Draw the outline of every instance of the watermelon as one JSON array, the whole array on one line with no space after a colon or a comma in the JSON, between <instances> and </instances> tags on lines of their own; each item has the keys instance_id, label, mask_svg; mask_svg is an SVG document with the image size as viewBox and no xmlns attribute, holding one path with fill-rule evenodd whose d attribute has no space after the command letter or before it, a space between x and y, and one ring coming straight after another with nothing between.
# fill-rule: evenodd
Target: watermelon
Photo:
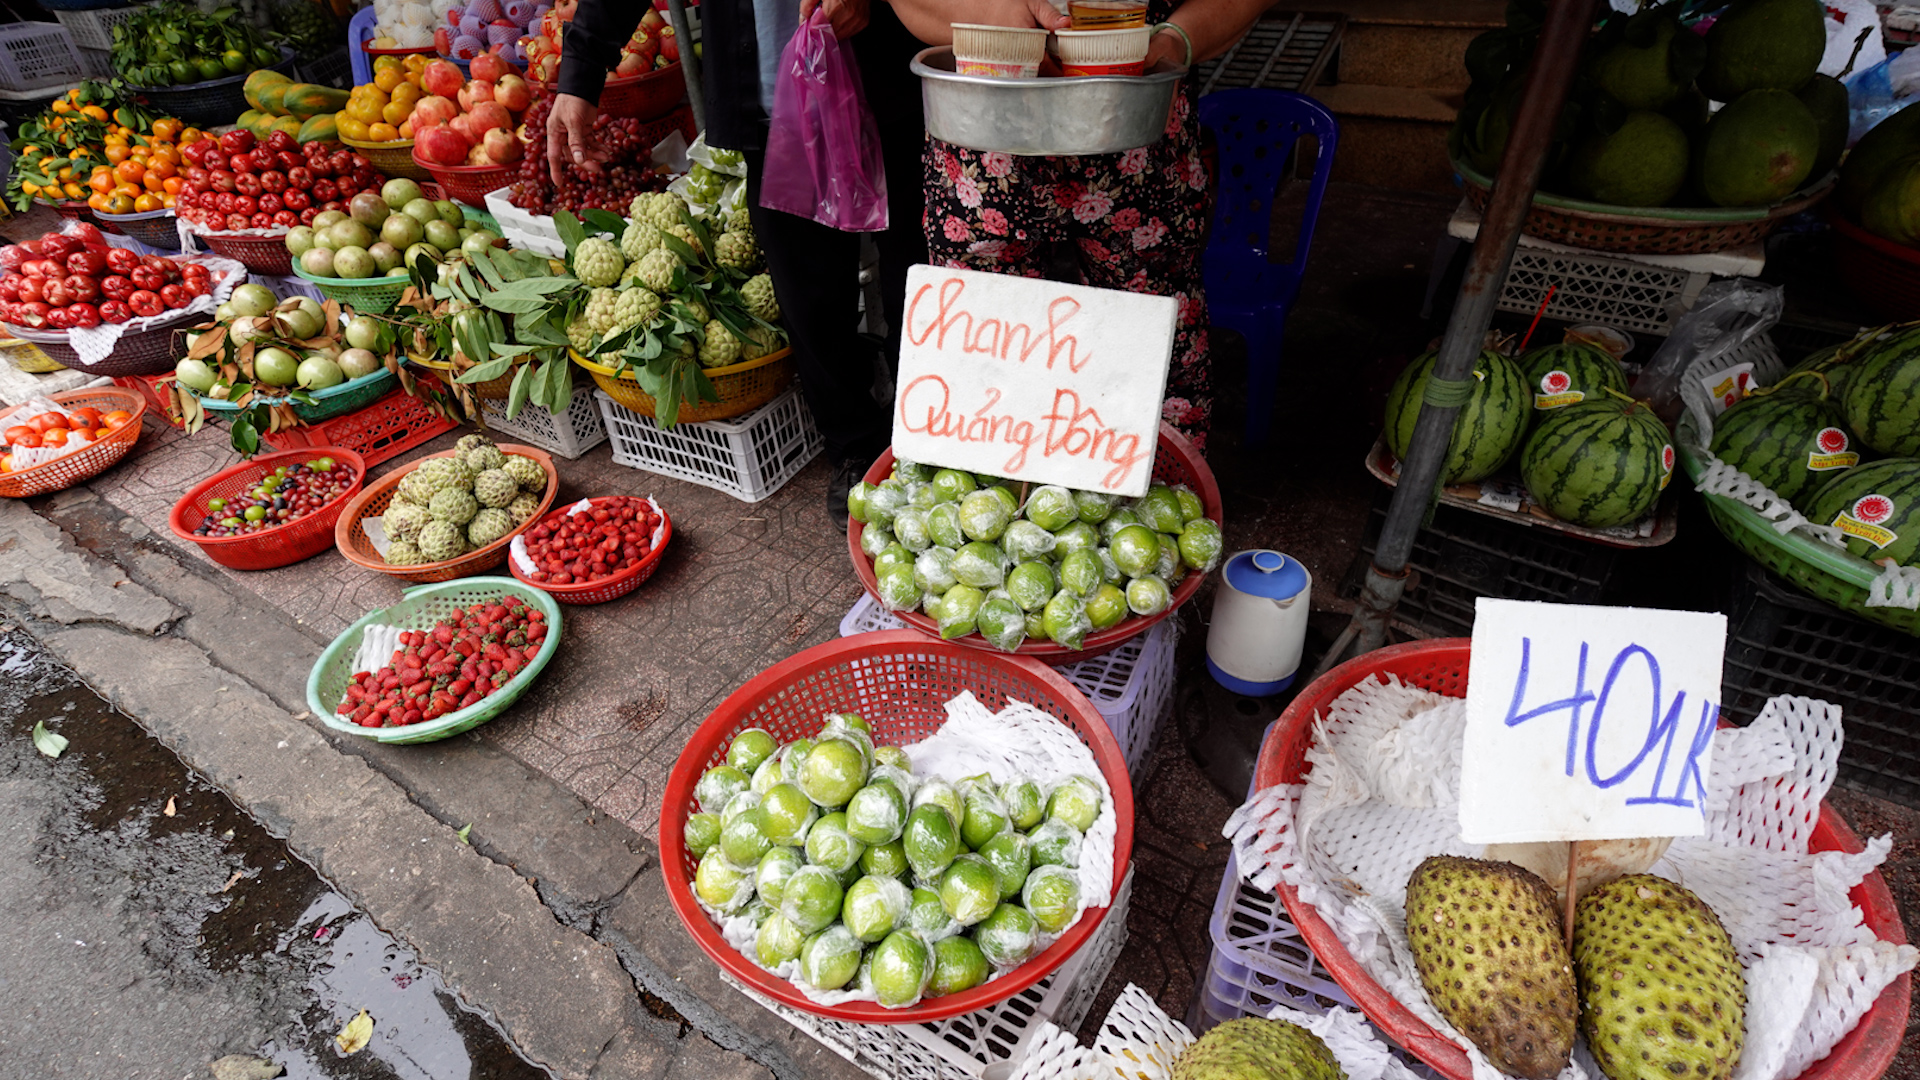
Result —
<instances>
[{"instance_id":1,"label":"watermelon","mask_svg":"<svg viewBox=\"0 0 1920 1080\"><path fill-rule=\"evenodd\" d=\"M1733 406L1715 422L1711 450L1718 458L1763 484L1795 506L1800 508L1815 491L1861 461L1838 405L1831 398L1819 372L1793 373L1772 388L1759 390Z\"/></svg>"},{"instance_id":2,"label":"watermelon","mask_svg":"<svg viewBox=\"0 0 1920 1080\"><path fill-rule=\"evenodd\" d=\"M1841 404L1848 426L1865 445L1884 454L1905 457L1920 455L1920 330L1910 330L1880 341L1869 351L1852 362Z\"/></svg>"},{"instance_id":3,"label":"watermelon","mask_svg":"<svg viewBox=\"0 0 1920 1080\"><path fill-rule=\"evenodd\" d=\"M1623 393L1628 389L1626 379L1614 357L1603 349L1587 343L1568 342L1532 350L1518 361L1529 390L1533 411L1532 420L1537 423L1547 412L1599 396L1608 388Z\"/></svg>"},{"instance_id":4,"label":"watermelon","mask_svg":"<svg viewBox=\"0 0 1920 1080\"><path fill-rule=\"evenodd\" d=\"M1594 528L1603 528L1637 522L1652 510L1673 471L1674 453L1666 427L1647 405L1610 394L1556 410L1543 418L1523 449L1519 460L1522 478L1536 503L1562 521Z\"/></svg>"},{"instance_id":5,"label":"watermelon","mask_svg":"<svg viewBox=\"0 0 1920 1080\"><path fill-rule=\"evenodd\" d=\"M1833 525L1845 532L1848 551L1875 562L1890 558L1902 565L1920 564L1915 552L1920 550L1920 459L1891 458L1852 468L1815 493L1807 516L1817 524Z\"/></svg>"},{"instance_id":6,"label":"watermelon","mask_svg":"<svg viewBox=\"0 0 1920 1080\"><path fill-rule=\"evenodd\" d=\"M1513 454L1525 436L1531 408L1531 400L1517 365L1497 353L1484 349L1474 363L1475 388L1457 414L1449 451L1441 472L1442 484L1473 483L1495 473ZM1438 355L1431 350L1412 361L1397 378L1387 397L1385 439L1394 457L1404 459L1412 440L1429 376Z\"/></svg>"},{"instance_id":7,"label":"watermelon","mask_svg":"<svg viewBox=\"0 0 1920 1080\"><path fill-rule=\"evenodd\" d=\"M1789 376L1806 372L1817 372L1827 379L1830 395L1837 405L1844 390L1847 377L1853 369L1851 362L1854 350L1846 348L1849 343L1841 343L1822 348L1809 354L1789 371Z\"/></svg>"}]
</instances>

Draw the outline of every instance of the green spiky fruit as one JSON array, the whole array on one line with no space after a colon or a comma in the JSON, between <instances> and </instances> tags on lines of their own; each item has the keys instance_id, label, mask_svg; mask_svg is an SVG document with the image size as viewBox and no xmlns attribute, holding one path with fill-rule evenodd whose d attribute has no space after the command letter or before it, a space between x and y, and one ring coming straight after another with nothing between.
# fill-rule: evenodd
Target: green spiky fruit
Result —
<instances>
[{"instance_id":1,"label":"green spiky fruit","mask_svg":"<svg viewBox=\"0 0 1920 1080\"><path fill-rule=\"evenodd\" d=\"M413 540L431 519L426 509L416 504L396 502L389 505L382 518L382 527L389 537L398 540Z\"/></svg>"},{"instance_id":2,"label":"green spiky fruit","mask_svg":"<svg viewBox=\"0 0 1920 1080\"><path fill-rule=\"evenodd\" d=\"M599 288L610 287L617 283L626 265L626 261L619 246L613 242L596 236L582 241L574 253L574 264L575 276L588 288Z\"/></svg>"},{"instance_id":3,"label":"green spiky fruit","mask_svg":"<svg viewBox=\"0 0 1920 1080\"><path fill-rule=\"evenodd\" d=\"M479 505L472 493L461 488L449 487L435 494L427 509L433 520L445 522L457 526L464 526L478 513Z\"/></svg>"},{"instance_id":4,"label":"green spiky fruit","mask_svg":"<svg viewBox=\"0 0 1920 1080\"><path fill-rule=\"evenodd\" d=\"M699 360L703 367L713 368L729 366L739 361L741 354L741 342L719 320L712 320L705 324L704 339L699 350Z\"/></svg>"},{"instance_id":5,"label":"green spiky fruit","mask_svg":"<svg viewBox=\"0 0 1920 1080\"><path fill-rule=\"evenodd\" d=\"M467 540L475 549L485 547L497 541L512 531L515 526L511 517L505 509L488 507L480 510L467 526Z\"/></svg>"},{"instance_id":6,"label":"green spiky fruit","mask_svg":"<svg viewBox=\"0 0 1920 1080\"><path fill-rule=\"evenodd\" d=\"M637 219L630 222L622 236L620 245L623 256L630 262L638 260L651 251L663 246L661 230L651 222Z\"/></svg>"},{"instance_id":7,"label":"green spiky fruit","mask_svg":"<svg viewBox=\"0 0 1920 1080\"><path fill-rule=\"evenodd\" d=\"M507 508L516 528L533 518L538 512L541 500L536 494L524 493L515 498Z\"/></svg>"},{"instance_id":8,"label":"green spiky fruit","mask_svg":"<svg viewBox=\"0 0 1920 1080\"><path fill-rule=\"evenodd\" d=\"M778 302L770 276L763 273L750 278L741 288L741 293L751 313L758 318L770 323L779 321L781 314Z\"/></svg>"},{"instance_id":9,"label":"green spiky fruit","mask_svg":"<svg viewBox=\"0 0 1920 1080\"><path fill-rule=\"evenodd\" d=\"M741 340L741 357L743 361L758 359L786 346L783 335L760 326L751 326Z\"/></svg>"},{"instance_id":10,"label":"green spiky fruit","mask_svg":"<svg viewBox=\"0 0 1920 1080\"><path fill-rule=\"evenodd\" d=\"M659 315L663 306L660 296L646 288L630 286L619 291L615 314L615 328L621 331L633 326L649 323Z\"/></svg>"},{"instance_id":11,"label":"green spiky fruit","mask_svg":"<svg viewBox=\"0 0 1920 1080\"><path fill-rule=\"evenodd\" d=\"M546 471L534 459L521 455L508 454L502 467L513 479L519 487L536 492L543 491L547 480Z\"/></svg>"},{"instance_id":12,"label":"green spiky fruit","mask_svg":"<svg viewBox=\"0 0 1920 1080\"><path fill-rule=\"evenodd\" d=\"M407 473L401 480L397 487L398 493L409 503L423 507L428 505L433 496L445 485L439 478L436 471L427 468L423 465Z\"/></svg>"},{"instance_id":13,"label":"green spiky fruit","mask_svg":"<svg viewBox=\"0 0 1920 1080\"><path fill-rule=\"evenodd\" d=\"M594 335L604 337L613 332L617 324L617 316L620 293L612 288L596 288L589 293L587 302L582 311L582 317Z\"/></svg>"},{"instance_id":14,"label":"green spiky fruit","mask_svg":"<svg viewBox=\"0 0 1920 1080\"><path fill-rule=\"evenodd\" d=\"M687 213L687 205L679 195L671 192L656 192L637 195L630 207L629 217L648 221L662 230L668 230L673 226L682 223Z\"/></svg>"},{"instance_id":15,"label":"green spiky fruit","mask_svg":"<svg viewBox=\"0 0 1920 1080\"><path fill-rule=\"evenodd\" d=\"M465 552L466 544L463 530L458 526L446 521L435 520L423 528L417 543L419 552L429 562L442 562L456 558Z\"/></svg>"},{"instance_id":16,"label":"green spiky fruit","mask_svg":"<svg viewBox=\"0 0 1920 1080\"><path fill-rule=\"evenodd\" d=\"M664 247L645 254L640 261L636 276L642 285L656 293L665 293L671 290L682 266L680 258Z\"/></svg>"},{"instance_id":17,"label":"green spiky fruit","mask_svg":"<svg viewBox=\"0 0 1920 1080\"><path fill-rule=\"evenodd\" d=\"M410 539L395 539L388 547L386 562L394 566L408 566L417 565L426 561L417 545Z\"/></svg>"},{"instance_id":18,"label":"green spiky fruit","mask_svg":"<svg viewBox=\"0 0 1920 1080\"><path fill-rule=\"evenodd\" d=\"M715 260L719 265L749 273L758 266L759 252L751 234L739 231L730 231L720 236L715 243Z\"/></svg>"},{"instance_id":19,"label":"green spiky fruit","mask_svg":"<svg viewBox=\"0 0 1920 1080\"><path fill-rule=\"evenodd\" d=\"M597 334L583 312L569 322L566 328L566 332L569 344L576 352L585 353L592 348Z\"/></svg>"},{"instance_id":20,"label":"green spiky fruit","mask_svg":"<svg viewBox=\"0 0 1920 1080\"><path fill-rule=\"evenodd\" d=\"M1171 1071L1172 1080L1345 1080L1346 1074L1326 1044L1318 1036L1297 1025L1284 1021L1244 1017L1230 1020L1209 1031L1175 1058Z\"/></svg>"},{"instance_id":21,"label":"green spiky fruit","mask_svg":"<svg viewBox=\"0 0 1920 1080\"><path fill-rule=\"evenodd\" d=\"M1436 1009L1506 1074L1528 1080L1549 1080L1567 1067L1574 1041L1578 1009L1571 959L1565 946L1557 894L1542 878L1511 863L1436 855L1421 862L1408 881L1406 901L1407 938L1422 984Z\"/></svg>"},{"instance_id":22,"label":"green spiky fruit","mask_svg":"<svg viewBox=\"0 0 1920 1080\"><path fill-rule=\"evenodd\" d=\"M705 255L704 246L696 233L688 224L679 223L668 227L664 230L667 235L674 236L691 249L696 257Z\"/></svg>"},{"instance_id":23,"label":"green spiky fruit","mask_svg":"<svg viewBox=\"0 0 1920 1080\"><path fill-rule=\"evenodd\" d=\"M492 468L482 471L476 478L473 495L483 508L505 508L519 493L519 482L503 468Z\"/></svg>"},{"instance_id":24,"label":"green spiky fruit","mask_svg":"<svg viewBox=\"0 0 1920 1080\"><path fill-rule=\"evenodd\" d=\"M504 465L505 455L494 445L490 443L467 452L462 459L462 463L469 472L468 483L475 483L482 472L499 469Z\"/></svg>"},{"instance_id":25,"label":"green spiky fruit","mask_svg":"<svg viewBox=\"0 0 1920 1080\"><path fill-rule=\"evenodd\" d=\"M484 434L476 432L462 436L456 443L454 448L458 456L464 457L467 453L482 446L493 445L492 441Z\"/></svg>"}]
</instances>

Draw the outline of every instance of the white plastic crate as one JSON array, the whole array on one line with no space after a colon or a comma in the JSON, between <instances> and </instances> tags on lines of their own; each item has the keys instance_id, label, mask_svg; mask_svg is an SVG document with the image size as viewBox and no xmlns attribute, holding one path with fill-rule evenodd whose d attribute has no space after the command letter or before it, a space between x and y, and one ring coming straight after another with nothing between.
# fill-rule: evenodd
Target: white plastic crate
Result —
<instances>
[{"instance_id":1,"label":"white plastic crate","mask_svg":"<svg viewBox=\"0 0 1920 1080\"><path fill-rule=\"evenodd\" d=\"M486 427L570 460L575 459L607 439L606 429L593 398L594 386L577 372L574 377L581 381L575 386L569 409L563 416L557 416L543 406L527 402L513 419L506 417L505 402L488 399L480 401Z\"/></svg>"},{"instance_id":2,"label":"white plastic crate","mask_svg":"<svg viewBox=\"0 0 1920 1080\"><path fill-rule=\"evenodd\" d=\"M669 430L658 427L652 418L641 416L621 406L600 390L595 393L615 463L720 490L746 502L759 502L774 493L824 449L824 443L796 386L766 405L733 420L678 424Z\"/></svg>"},{"instance_id":3,"label":"white plastic crate","mask_svg":"<svg viewBox=\"0 0 1920 1080\"><path fill-rule=\"evenodd\" d=\"M76 83L86 75L83 61L67 30L58 23L26 22L0 26L0 90L25 91L63 83Z\"/></svg>"},{"instance_id":4,"label":"white plastic crate","mask_svg":"<svg viewBox=\"0 0 1920 1080\"><path fill-rule=\"evenodd\" d=\"M535 214L512 205L508 198L508 188L503 187L487 194L484 198L485 208L495 219L503 236L513 247L532 251L553 258L565 258L566 250L551 217Z\"/></svg>"},{"instance_id":5,"label":"white plastic crate","mask_svg":"<svg viewBox=\"0 0 1920 1080\"><path fill-rule=\"evenodd\" d=\"M1597 253L1575 254L1522 246L1517 249L1496 305L1499 309L1531 316L1553 288L1553 295L1545 310L1545 317L1577 323L1593 323L1661 335L1669 333L1678 313L1690 307L1712 275L1611 258Z\"/></svg>"},{"instance_id":6,"label":"white plastic crate","mask_svg":"<svg viewBox=\"0 0 1920 1080\"><path fill-rule=\"evenodd\" d=\"M113 28L131 20L146 5L137 5L127 7L84 10L58 10L51 13L68 32L74 44L81 49L105 51L111 49L113 42Z\"/></svg>"},{"instance_id":7,"label":"white plastic crate","mask_svg":"<svg viewBox=\"0 0 1920 1080\"><path fill-rule=\"evenodd\" d=\"M1085 694L1107 722L1120 746L1136 786L1141 779L1140 767L1156 731L1171 709L1175 682L1175 648L1178 622L1170 617L1111 652L1056 669ZM863 594L840 624L840 636L906 628L906 624L885 609L873 596Z\"/></svg>"},{"instance_id":8,"label":"white plastic crate","mask_svg":"<svg viewBox=\"0 0 1920 1080\"><path fill-rule=\"evenodd\" d=\"M1277 1004L1318 1015L1337 1005L1352 1006L1352 1001L1307 946L1278 896L1257 890L1240 879L1235 860L1230 856L1209 925L1213 946L1203 983L1187 1023L1197 1034L1227 1020L1243 1016L1264 1017Z\"/></svg>"},{"instance_id":9,"label":"white plastic crate","mask_svg":"<svg viewBox=\"0 0 1920 1080\"><path fill-rule=\"evenodd\" d=\"M1128 938L1127 919L1133 876L1132 869L1100 926L1075 955L1041 982L989 1008L928 1024L856 1024L828 1019L783 1006L722 974L736 989L878 1080L982 1080L1009 1075L1045 1022L1070 1032L1079 1027Z\"/></svg>"}]
</instances>

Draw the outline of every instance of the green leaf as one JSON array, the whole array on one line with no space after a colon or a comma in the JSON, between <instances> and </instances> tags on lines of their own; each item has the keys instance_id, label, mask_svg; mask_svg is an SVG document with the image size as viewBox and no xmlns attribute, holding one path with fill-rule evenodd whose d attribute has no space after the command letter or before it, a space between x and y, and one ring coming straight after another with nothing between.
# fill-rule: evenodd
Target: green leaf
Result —
<instances>
[{"instance_id":1,"label":"green leaf","mask_svg":"<svg viewBox=\"0 0 1920 1080\"><path fill-rule=\"evenodd\" d=\"M501 281L514 282L521 280L527 276L526 266L507 249L495 247L488 249L488 259L493 265Z\"/></svg>"},{"instance_id":2,"label":"green leaf","mask_svg":"<svg viewBox=\"0 0 1920 1080\"><path fill-rule=\"evenodd\" d=\"M491 289L497 290L502 288L505 282L500 272L494 264L492 258L474 260L474 265L478 268L481 275Z\"/></svg>"},{"instance_id":3,"label":"green leaf","mask_svg":"<svg viewBox=\"0 0 1920 1080\"><path fill-rule=\"evenodd\" d=\"M697 391L699 400L710 403L717 403L720 399L717 389L707 375L703 368L693 368L694 384Z\"/></svg>"},{"instance_id":4,"label":"green leaf","mask_svg":"<svg viewBox=\"0 0 1920 1080\"><path fill-rule=\"evenodd\" d=\"M231 426L230 441L235 450L244 458L251 458L258 452L260 441L258 430L248 414L244 412L235 416Z\"/></svg>"},{"instance_id":5,"label":"green leaf","mask_svg":"<svg viewBox=\"0 0 1920 1080\"><path fill-rule=\"evenodd\" d=\"M626 220L617 214L601 208L589 208L583 212L586 225L596 232L611 233L617 241L623 234L628 224Z\"/></svg>"},{"instance_id":6,"label":"green leaf","mask_svg":"<svg viewBox=\"0 0 1920 1080\"><path fill-rule=\"evenodd\" d=\"M33 744L38 751L48 757L57 759L69 745L69 740L61 735L48 730L43 720L35 724L31 734Z\"/></svg>"},{"instance_id":7,"label":"green leaf","mask_svg":"<svg viewBox=\"0 0 1920 1080\"><path fill-rule=\"evenodd\" d=\"M508 419L516 418L526 402L531 388L529 384L531 365L522 365L516 373L510 388L506 414Z\"/></svg>"},{"instance_id":8,"label":"green leaf","mask_svg":"<svg viewBox=\"0 0 1920 1080\"><path fill-rule=\"evenodd\" d=\"M562 356L548 362L547 383L548 393L546 407L557 417L563 417L572 406L573 394L573 378L571 372L572 364Z\"/></svg>"},{"instance_id":9,"label":"green leaf","mask_svg":"<svg viewBox=\"0 0 1920 1080\"><path fill-rule=\"evenodd\" d=\"M482 383L499 377L505 373L514 361L514 356L503 356L476 365L457 377L455 381L464 384Z\"/></svg>"},{"instance_id":10,"label":"green leaf","mask_svg":"<svg viewBox=\"0 0 1920 1080\"><path fill-rule=\"evenodd\" d=\"M553 219L556 230L568 253L567 261L570 268L572 255L582 241L588 237L586 231L578 218L568 210L561 209L554 212Z\"/></svg>"},{"instance_id":11,"label":"green leaf","mask_svg":"<svg viewBox=\"0 0 1920 1080\"><path fill-rule=\"evenodd\" d=\"M456 838L463 844L471 845L470 835L472 827L472 823L468 823L456 831Z\"/></svg>"},{"instance_id":12,"label":"green leaf","mask_svg":"<svg viewBox=\"0 0 1920 1080\"><path fill-rule=\"evenodd\" d=\"M664 245L669 250L673 252L688 266L697 266L700 260L691 247L674 234L663 232L661 237Z\"/></svg>"}]
</instances>

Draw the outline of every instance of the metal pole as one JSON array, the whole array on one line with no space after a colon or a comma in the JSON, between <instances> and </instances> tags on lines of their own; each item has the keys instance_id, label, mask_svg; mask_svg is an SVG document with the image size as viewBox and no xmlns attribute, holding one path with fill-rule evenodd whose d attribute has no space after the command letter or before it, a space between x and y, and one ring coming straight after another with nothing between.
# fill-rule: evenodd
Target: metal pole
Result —
<instances>
[{"instance_id":1,"label":"metal pole","mask_svg":"<svg viewBox=\"0 0 1920 1080\"><path fill-rule=\"evenodd\" d=\"M1480 351L1542 170L1583 45L1591 29L1593 0L1552 0L1532 59L1523 95L1462 284L1429 381L1415 431L1350 628L1354 656L1384 645L1387 624L1406 584L1408 559L1418 530L1437 493L1440 468L1446 456L1459 407L1472 384L1472 367ZM1331 652L1321 669L1329 668L1347 655L1344 649Z\"/></svg>"},{"instance_id":2,"label":"metal pole","mask_svg":"<svg viewBox=\"0 0 1920 1080\"><path fill-rule=\"evenodd\" d=\"M688 90L690 107L694 115L696 128L703 133L706 128L705 105L699 56L695 52L695 44L691 34L684 0L669 0L668 9L669 22L680 45L680 62Z\"/></svg>"}]
</instances>

